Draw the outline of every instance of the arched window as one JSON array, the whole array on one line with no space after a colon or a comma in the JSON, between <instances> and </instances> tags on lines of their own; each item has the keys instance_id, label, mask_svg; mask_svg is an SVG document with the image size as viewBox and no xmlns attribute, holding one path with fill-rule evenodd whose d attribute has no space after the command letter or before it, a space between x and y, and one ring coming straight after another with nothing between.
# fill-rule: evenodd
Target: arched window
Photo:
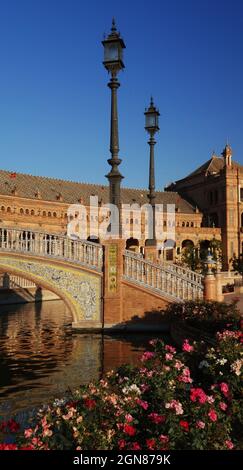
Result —
<instances>
[{"instance_id":1,"label":"arched window","mask_svg":"<svg viewBox=\"0 0 243 470\"><path fill-rule=\"evenodd\" d=\"M184 240L183 239L182 245L182 249L186 248L188 249L193 247L194 245L193 241L188 239Z\"/></svg>"},{"instance_id":2,"label":"arched window","mask_svg":"<svg viewBox=\"0 0 243 470\"><path fill-rule=\"evenodd\" d=\"M46 211L43 211L42 216L45 217L46 217Z\"/></svg>"},{"instance_id":3,"label":"arched window","mask_svg":"<svg viewBox=\"0 0 243 470\"><path fill-rule=\"evenodd\" d=\"M51 217L51 212L48 212L48 217Z\"/></svg>"},{"instance_id":4,"label":"arched window","mask_svg":"<svg viewBox=\"0 0 243 470\"><path fill-rule=\"evenodd\" d=\"M186 225L186 227L189 227L189 222L187 222Z\"/></svg>"},{"instance_id":5,"label":"arched window","mask_svg":"<svg viewBox=\"0 0 243 470\"><path fill-rule=\"evenodd\" d=\"M29 209L26 209L25 212L26 215L29 215Z\"/></svg>"},{"instance_id":6,"label":"arched window","mask_svg":"<svg viewBox=\"0 0 243 470\"><path fill-rule=\"evenodd\" d=\"M53 212L53 217L57 217L57 213L55 212Z\"/></svg>"},{"instance_id":7,"label":"arched window","mask_svg":"<svg viewBox=\"0 0 243 470\"><path fill-rule=\"evenodd\" d=\"M194 222L191 222L191 227L194 227Z\"/></svg>"},{"instance_id":8,"label":"arched window","mask_svg":"<svg viewBox=\"0 0 243 470\"><path fill-rule=\"evenodd\" d=\"M31 215L34 216L35 214L34 210L32 208L31 213Z\"/></svg>"},{"instance_id":9,"label":"arched window","mask_svg":"<svg viewBox=\"0 0 243 470\"><path fill-rule=\"evenodd\" d=\"M182 225L182 227L185 227L185 222L183 220Z\"/></svg>"},{"instance_id":10,"label":"arched window","mask_svg":"<svg viewBox=\"0 0 243 470\"><path fill-rule=\"evenodd\" d=\"M2 213L3 212L5 211L5 207L3 205L1 208Z\"/></svg>"},{"instance_id":11,"label":"arched window","mask_svg":"<svg viewBox=\"0 0 243 470\"><path fill-rule=\"evenodd\" d=\"M10 213L11 213L11 208L9 207L7 207L7 212Z\"/></svg>"},{"instance_id":12,"label":"arched window","mask_svg":"<svg viewBox=\"0 0 243 470\"><path fill-rule=\"evenodd\" d=\"M24 214L24 209L22 208L20 208L20 214Z\"/></svg>"}]
</instances>

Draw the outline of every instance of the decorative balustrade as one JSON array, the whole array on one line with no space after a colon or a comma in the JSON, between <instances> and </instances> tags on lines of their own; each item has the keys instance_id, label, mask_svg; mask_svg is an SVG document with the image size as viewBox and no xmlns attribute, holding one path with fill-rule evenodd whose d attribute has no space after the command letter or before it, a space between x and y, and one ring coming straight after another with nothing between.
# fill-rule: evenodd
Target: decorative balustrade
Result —
<instances>
[{"instance_id":1,"label":"decorative balustrade","mask_svg":"<svg viewBox=\"0 0 243 470\"><path fill-rule=\"evenodd\" d=\"M103 265L103 250L101 245L83 240L73 240L65 236L58 235L20 229L0 228L0 250L23 253L29 253L35 255L62 259L84 265L101 272Z\"/></svg>"},{"instance_id":2,"label":"decorative balustrade","mask_svg":"<svg viewBox=\"0 0 243 470\"><path fill-rule=\"evenodd\" d=\"M130 281L145 287L148 287L161 294L167 295L178 301L193 300L199 300L203 298L203 276L185 268L180 268L174 265L166 266L149 262L133 254L126 251L124 258L124 278Z\"/></svg>"}]
</instances>

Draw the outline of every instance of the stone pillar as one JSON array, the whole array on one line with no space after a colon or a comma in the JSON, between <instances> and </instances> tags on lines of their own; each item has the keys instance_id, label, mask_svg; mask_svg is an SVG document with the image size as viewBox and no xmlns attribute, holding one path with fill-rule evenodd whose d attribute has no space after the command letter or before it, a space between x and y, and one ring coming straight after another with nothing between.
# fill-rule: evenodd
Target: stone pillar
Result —
<instances>
[{"instance_id":1,"label":"stone pillar","mask_svg":"<svg viewBox=\"0 0 243 470\"><path fill-rule=\"evenodd\" d=\"M145 246L144 248L144 252L145 260L153 263L157 263L158 261L158 254L157 247L156 245L152 245L150 246Z\"/></svg>"},{"instance_id":2,"label":"stone pillar","mask_svg":"<svg viewBox=\"0 0 243 470\"><path fill-rule=\"evenodd\" d=\"M207 301L213 301L217 300L216 293L216 280L214 274L210 273L208 273L205 275L204 282L204 300Z\"/></svg>"},{"instance_id":3,"label":"stone pillar","mask_svg":"<svg viewBox=\"0 0 243 470\"><path fill-rule=\"evenodd\" d=\"M224 297L222 291L222 281L221 277L220 272L216 272L215 277L215 294L216 298L215 300L219 301L217 302L222 302L224 301Z\"/></svg>"},{"instance_id":4,"label":"stone pillar","mask_svg":"<svg viewBox=\"0 0 243 470\"><path fill-rule=\"evenodd\" d=\"M109 239L103 241L104 249L104 264L103 295L103 322L104 328L109 328L122 323L123 319L122 285L123 267L123 257L125 250L125 240L121 239Z\"/></svg>"}]
</instances>

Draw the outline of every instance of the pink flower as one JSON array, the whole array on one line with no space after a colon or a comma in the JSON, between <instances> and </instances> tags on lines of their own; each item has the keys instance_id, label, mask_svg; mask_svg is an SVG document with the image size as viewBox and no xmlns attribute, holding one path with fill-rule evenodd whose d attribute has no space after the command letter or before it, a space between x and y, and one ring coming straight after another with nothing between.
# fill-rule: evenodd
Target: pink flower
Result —
<instances>
[{"instance_id":1,"label":"pink flower","mask_svg":"<svg viewBox=\"0 0 243 470\"><path fill-rule=\"evenodd\" d=\"M196 427L200 429L204 429L205 427L205 423L203 421L199 420L196 422Z\"/></svg>"},{"instance_id":2,"label":"pink flower","mask_svg":"<svg viewBox=\"0 0 243 470\"><path fill-rule=\"evenodd\" d=\"M220 409L224 411L227 409L227 404L223 402L220 402L219 405Z\"/></svg>"},{"instance_id":3,"label":"pink flower","mask_svg":"<svg viewBox=\"0 0 243 470\"><path fill-rule=\"evenodd\" d=\"M166 353L165 358L165 360L169 361L173 359L173 354L169 353Z\"/></svg>"},{"instance_id":4,"label":"pink flower","mask_svg":"<svg viewBox=\"0 0 243 470\"><path fill-rule=\"evenodd\" d=\"M225 444L228 449L233 449L234 447L234 445L231 440L227 440L226 439Z\"/></svg>"},{"instance_id":5,"label":"pink flower","mask_svg":"<svg viewBox=\"0 0 243 470\"><path fill-rule=\"evenodd\" d=\"M171 402L166 403L165 406L166 409L171 409L175 410L176 414L179 415L183 414L184 412L182 405L179 401L175 400L171 400Z\"/></svg>"},{"instance_id":6,"label":"pink flower","mask_svg":"<svg viewBox=\"0 0 243 470\"><path fill-rule=\"evenodd\" d=\"M190 346L188 339L185 339L183 344L182 346L182 350L186 352L191 352L195 349L194 348L191 344Z\"/></svg>"},{"instance_id":7,"label":"pink flower","mask_svg":"<svg viewBox=\"0 0 243 470\"><path fill-rule=\"evenodd\" d=\"M166 418L165 416L161 415L160 415L157 413L150 413L148 416L148 417L153 423L158 424L165 422Z\"/></svg>"},{"instance_id":8,"label":"pink flower","mask_svg":"<svg viewBox=\"0 0 243 470\"><path fill-rule=\"evenodd\" d=\"M208 415L210 419L210 420L214 422L217 421L217 414L215 410L211 408L209 412L208 411Z\"/></svg>"},{"instance_id":9,"label":"pink flower","mask_svg":"<svg viewBox=\"0 0 243 470\"><path fill-rule=\"evenodd\" d=\"M165 345L165 350L168 351L173 354L176 352L176 349L173 347L169 345Z\"/></svg>"},{"instance_id":10,"label":"pink flower","mask_svg":"<svg viewBox=\"0 0 243 470\"><path fill-rule=\"evenodd\" d=\"M127 414L125 415L125 419L128 423L134 420L133 419L133 418L131 414Z\"/></svg>"},{"instance_id":11,"label":"pink flower","mask_svg":"<svg viewBox=\"0 0 243 470\"><path fill-rule=\"evenodd\" d=\"M184 365L181 361L177 360L176 359L174 367L178 370L180 370Z\"/></svg>"},{"instance_id":12,"label":"pink flower","mask_svg":"<svg viewBox=\"0 0 243 470\"><path fill-rule=\"evenodd\" d=\"M229 388L227 384L223 382L219 384L221 392L223 393L225 397L228 397L229 395Z\"/></svg>"},{"instance_id":13,"label":"pink flower","mask_svg":"<svg viewBox=\"0 0 243 470\"><path fill-rule=\"evenodd\" d=\"M29 428L25 430L24 433L25 438L30 438L32 436L33 432L34 431L30 428Z\"/></svg>"},{"instance_id":14,"label":"pink flower","mask_svg":"<svg viewBox=\"0 0 243 470\"><path fill-rule=\"evenodd\" d=\"M190 372L189 368L185 367L187 368L184 368L181 375L179 376L178 377L178 381L186 383L192 383L192 380L190 376Z\"/></svg>"},{"instance_id":15,"label":"pink flower","mask_svg":"<svg viewBox=\"0 0 243 470\"><path fill-rule=\"evenodd\" d=\"M136 403L141 406L144 410L147 410L149 406L148 402L138 399L137 398Z\"/></svg>"},{"instance_id":16,"label":"pink flower","mask_svg":"<svg viewBox=\"0 0 243 470\"><path fill-rule=\"evenodd\" d=\"M214 400L213 396L208 396L207 398L207 402L210 404L214 403L215 399Z\"/></svg>"},{"instance_id":17,"label":"pink flower","mask_svg":"<svg viewBox=\"0 0 243 470\"><path fill-rule=\"evenodd\" d=\"M136 430L133 426L126 424L125 424L123 428L123 431L130 436L134 436L136 434Z\"/></svg>"},{"instance_id":18,"label":"pink flower","mask_svg":"<svg viewBox=\"0 0 243 470\"><path fill-rule=\"evenodd\" d=\"M153 353L155 352L145 351L141 357L141 361L143 362L151 359L155 357L155 353Z\"/></svg>"},{"instance_id":19,"label":"pink flower","mask_svg":"<svg viewBox=\"0 0 243 470\"><path fill-rule=\"evenodd\" d=\"M165 435L160 435L159 438L160 441L165 444L169 442L169 437Z\"/></svg>"}]
</instances>

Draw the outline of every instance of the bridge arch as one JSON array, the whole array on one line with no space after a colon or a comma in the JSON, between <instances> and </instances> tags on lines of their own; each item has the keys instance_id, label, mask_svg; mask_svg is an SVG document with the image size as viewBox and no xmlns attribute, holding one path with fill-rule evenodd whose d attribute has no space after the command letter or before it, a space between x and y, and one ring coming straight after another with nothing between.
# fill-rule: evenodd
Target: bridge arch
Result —
<instances>
[{"instance_id":1,"label":"bridge arch","mask_svg":"<svg viewBox=\"0 0 243 470\"><path fill-rule=\"evenodd\" d=\"M0 252L0 271L12 275L16 275L35 283L35 284L56 294L67 306L73 318L73 326L80 321L89 323L101 323L101 286L102 274L93 272L80 266L76 266L71 263L66 263L55 260L40 259L34 256Z\"/></svg>"}]
</instances>

